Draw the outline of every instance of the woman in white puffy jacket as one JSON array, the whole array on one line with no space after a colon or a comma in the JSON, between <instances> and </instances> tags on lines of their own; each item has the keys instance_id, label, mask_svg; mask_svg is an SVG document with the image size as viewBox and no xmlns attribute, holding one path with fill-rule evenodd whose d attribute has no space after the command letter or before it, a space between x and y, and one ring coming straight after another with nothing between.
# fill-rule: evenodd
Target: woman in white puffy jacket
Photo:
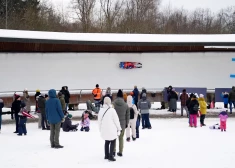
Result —
<instances>
[{"instance_id":1,"label":"woman in white puffy jacket","mask_svg":"<svg viewBox=\"0 0 235 168\"><path fill-rule=\"evenodd\" d=\"M133 103L132 99L133 100L132 96L128 95L130 96L127 96L127 104L130 109L130 118L129 123L126 129L126 138L128 139L126 139L129 143L130 139L130 128L132 131L132 140L135 141L136 139L136 124L137 118L139 113L135 104L133 104Z\"/></svg>"},{"instance_id":2,"label":"woman in white puffy jacket","mask_svg":"<svg viewBox=\"0 0 235 168\"><path fill-rule=\"evenodd\" d=\"M101 135L101 136L105 141L105 159L107 159L110 161L116 161L113 154L116 141L117 137L120 135L121 129L121 128L118 116L115 109L112 107L111 100L109 97L105 97L104 102L103 108L100 109L98 116L99 128Z\"/></svg>"}]
</instances>

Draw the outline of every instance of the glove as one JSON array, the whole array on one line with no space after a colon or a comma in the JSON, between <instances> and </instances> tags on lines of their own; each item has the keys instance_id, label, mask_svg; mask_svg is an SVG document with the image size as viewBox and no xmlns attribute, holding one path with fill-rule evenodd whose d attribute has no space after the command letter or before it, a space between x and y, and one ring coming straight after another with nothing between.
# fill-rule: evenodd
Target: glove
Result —
<instances>
[{"instance_id":1,"label":"glove","mask_svg":"<svg viewBox=\"0 0 235 168\"><path fill-rule=\"evenodd\" d=\"M65 120L65 118L63 118L61 122L63 123Z\"/></svg>"}]
</instances>

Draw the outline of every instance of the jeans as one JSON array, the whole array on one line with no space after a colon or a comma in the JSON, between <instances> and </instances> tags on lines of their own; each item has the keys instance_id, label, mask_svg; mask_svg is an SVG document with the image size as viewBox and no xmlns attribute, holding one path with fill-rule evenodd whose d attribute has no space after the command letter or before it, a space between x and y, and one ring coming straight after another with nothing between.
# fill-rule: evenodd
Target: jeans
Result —
<instances>
[{"instance_id":1,"label":"jeans","mask_svg":"<svg viewBox=\"0 0 235 168\"><path fill-rule=\"evenodd\" d=\"M14 118L15 117L16 131L18 134L19 122L19 115L18 114L15 114Z\"/></svg>"},{"instance_id":2,"label":"jeans","mask_svg":"<svg viewBox=\"0 0 235 168\"><path fill-rule=\"evenodd\" d=\"M183 110L185 109L187 115L188 117L188 110L187 106L181 106L181 116L183 116Z\"/></svg>"},{"instance_id":3,"label":"jeans","mask_svg":"<svg viewBox=\"0 0 235 168\"><path fill-rule=\"evenodd\" d=\"M232 113L232 104L235 108L235 102L233 101L234 102L230 102L230 113Z\"/></svg>"},{"instance_id":4,"label":"jeans","mask_svg":"<svg viewBox=\"0 0 235 168\"><path fill-rule=\"evenodd\" d=\"M111 141L109 141L105 140L105 157L107 157L108 158L113 156L113 154L116 142L116 139L115 139Z\"/></svg>"},{"instance_id":5,"label":"jeans","mask_svg":"<svg viewBox=\"0 0 235 168\"><path fill-rule=\"evenodd\" d=\"M54 146L56 146L60 145L59 141L60 131L61 122L60 122L56 124L50 124L50 141L52 146L56 145Z\"/></svg>"},{"instance_id":6,"label":"jeans","mask_svg":"<svg viewBox=\"0 0 235 168\"><path fill-rule=\"evenodd\" d=\"M100 100L94 100L96 111L98 114L100 110Z\"/></svg>"},{"instance_id":7,"label":"jeans","mask_svg":"<svg viewBox=\"0 0 235 168\"><path fill-rule=\"evenodd\" d=\"M68 106L69 104L67 102L64 110L67 111L68 110Z\"/></svg>"},{"instance_id":8,"label":"jeans","mask_svg":"<svg viewBox=\"0 0 235 168\"><path fill-rule=\"evenodd\" d=\"M151 126L149 118L149 113L147 114L141 114L142 118L142 127L145 128L150 128Z\"/></svg>"},{"instance_id":9,"label":"jeans","mask_svg":"<svg viewBox=\"0 0 235 168\"><path fill-rule=\"evenodd\" d=\"M85 132L89 132L90 128L88 127L81 127L80 131L84 131L85 129Z\"/></svg>"},{"instance_id":10,"label":"jeans","mask_svg":"<svg viewBox=\"0 0 235 168\"><path fill-rule=\"evenodd\" d=\"M124 144L124 140L123 140L125 132L125 128L124 130L122 130L120 135L119 138L119 153L123 153ZM115 145L114 152L116 152L116 142Z\"/></svg>"},{"instance_id":11,"label":"jeans","mask_svg":"<svg viewBox=\"0 0 235 168\"><path fill-rule=\"evenodd\" d=\"M25 117L20 117L19 122L18 132L20 135L25 134L26 136L27 132L26 126L27 118Z\"/></svg>"},{"instance_id":12,"label":"jeans","mask_svg":"<svg viewBox=\"0 0 235 168\"><path fill-rule=\"evenodd\" d=\"M49 127L49 125L47 121L46 116L45 114L42 114L41 119L41 123L42 129L50 128Z\"/></svg>"}]
</instances>

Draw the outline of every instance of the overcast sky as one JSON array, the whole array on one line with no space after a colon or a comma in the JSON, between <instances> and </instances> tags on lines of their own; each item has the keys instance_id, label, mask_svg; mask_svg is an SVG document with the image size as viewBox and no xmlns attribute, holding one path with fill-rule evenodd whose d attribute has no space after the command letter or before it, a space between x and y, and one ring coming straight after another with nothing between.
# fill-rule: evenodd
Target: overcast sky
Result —
<instances>
[{"instance_id":1,"label":"overcast sky","mask_svg":"<svg viewBox=\"0 0 235 168\"><path fill-rule=\"evenodd\" d=\"M196 8L210 8L212 12L218 12L221 8L225 8L229 6L235 6L235 0L161 0L161 6L166 6L170 4L172 8L176 8L175 7L179 8L183 7L185 9L189 10L193 10ZM66 8L69 4L72 1L70 0L47 0L50 1L55 5L56 5L57 9L62 10L62 5L67 12Z\"/></svg>"}]
</instances>

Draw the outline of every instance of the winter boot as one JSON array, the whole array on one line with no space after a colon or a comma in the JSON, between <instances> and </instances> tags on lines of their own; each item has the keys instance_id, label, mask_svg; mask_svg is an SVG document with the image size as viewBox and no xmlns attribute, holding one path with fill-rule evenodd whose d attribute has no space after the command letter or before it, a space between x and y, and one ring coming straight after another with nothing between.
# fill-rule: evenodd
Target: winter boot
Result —
<instances>
[{"instance_id":1,"label":"winter boot","mask_svg":"<svg viewBox=\"0 0 235 168\"><path fill-rule=\"evenodd\" d=\"M130 142L130 138L127 138L126 141L129 142Z\"/></svg>"},{"instance_id":2,"label":"winter boot","mask_svg":"<svg viewBox=\"0 0 235 168\"><path fill-rule=\"evenodd\" d=\"M60 145L59 145L54 145L56 146L53 148L59 149L64 147Z\"/></svg>"},{"instance_id":3,"label":"winter boot","mask_svg":"<svg viewBox=\"0 0 235 168\"><path fill-rule=\"evenodd\" d=\"M120 157L124 156L121 154L123 153L118 152L117 155Z\"/></svg>"},{"instance_id":4,"label":"winter boot","mask_svg":"<svg viewBox=\"0 0 235 168\"><path fill-rule=\"evenodd\" d=\"M112 156L111 155L108 159L108 160L114 162L112 161L116 161L116 159Z\"/></svg>"},{"instance_id":5,"label":"winter boot","mask_svg":"<svg viewBox=\"0 0 235 168\"><path fill-rule=\"evenodd\" d=\"M116 152L113 152L113 156L115 157L116 156Z\"/></svg>"},{"instance_id":6,"label":"winter boot","mask_svg":"<svg viewBox=\"0 0 235 168\"><path fill-rule=\"evenodd\" d=\"M136 137L135 139L132 135L132 140L135 141L136 139Z\"/></svg>"}]
</instances>

